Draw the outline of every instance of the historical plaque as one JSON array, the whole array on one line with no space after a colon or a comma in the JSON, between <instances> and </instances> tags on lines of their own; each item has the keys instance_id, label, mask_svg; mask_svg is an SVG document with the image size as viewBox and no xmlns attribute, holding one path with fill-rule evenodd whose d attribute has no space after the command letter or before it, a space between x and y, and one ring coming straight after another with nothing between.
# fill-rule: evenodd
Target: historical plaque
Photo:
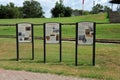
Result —
<instances>
[{"instance_id":1,"label":"historical plaque","mask_svg":"<svg viewBox=\"0 0 120 80\"><path fill-rule=\"evenodd\" d=\"M59 43L60 37L60 29L59 31L60 27L59 23L46 23L45 26L46 27L45 30L45 35L46 43Z\"/></svg>"},{"instance_id":2,"label":"historical plaque","mask_svg":"<svg viewBox=\"0 0 120 80\"><path fill-rule=\"evenodd\" d=\"M94 23L92 22L81 22L79 23L78 24L78 44L81 45L92 45L93 43L94 27Z\"/></svg>"}]
</instances>

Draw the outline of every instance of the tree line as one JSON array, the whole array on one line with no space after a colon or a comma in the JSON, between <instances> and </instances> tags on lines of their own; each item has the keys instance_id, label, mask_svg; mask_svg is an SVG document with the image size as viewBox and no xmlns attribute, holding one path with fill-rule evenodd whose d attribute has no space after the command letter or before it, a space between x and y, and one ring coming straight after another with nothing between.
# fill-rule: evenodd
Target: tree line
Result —
<instances>
[{"instance_id":1,"label":"tree line","mask_svg":"<svg viewBox=\"0 0 120 80\"><path fill-rule=\"evenodd\" d=\"M23 7L18 7L14 5L15 4L11 2L5 6L1 4L0 7L0 18L40 18L45 16L43 15L44 13L41 6L39 2L35 1L24 1L23 3Z\"/></svg>"},{"instance_id":2,"label":"tree line","mask_svg":"<svg viewBox=\"0 0 120 80\"><path fill-rule=\"evenodd\" d=\"M43 10L40 3L37 1L32 0L30 1L25 1L24 0L23 5L24 6L20 7L15 6L15 4L11 2L10 3L6 5L2 5L1 3L0 8L0 19L11 18L43 18L45 17L44 14ZM57 1L55 5L51 10L51 12L52 16L50 17L66 17L75 16L79 16L83 14L85 15L92 14L97 14L102 11L102 12L106 12L110 10L112 10L107 6L103 6L100 4L95 5L92 9L91 11L84 11L84 12L81 10L76 10L78 9L73 10L72 8L67 6L68 7L64 6L63 1L64 0L60 0L60 2Z\"/></svg>"}]
</instances>

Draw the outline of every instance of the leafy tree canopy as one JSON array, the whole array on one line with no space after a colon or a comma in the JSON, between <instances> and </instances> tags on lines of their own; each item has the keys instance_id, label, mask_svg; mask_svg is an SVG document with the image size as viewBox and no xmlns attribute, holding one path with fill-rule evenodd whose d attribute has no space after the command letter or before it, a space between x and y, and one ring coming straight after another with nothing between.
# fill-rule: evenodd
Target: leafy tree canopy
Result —
<instances>
[{"instance_id":1,"label":"leafy tree canopy","mask_svg":"<svg viewBox=\"0 0 120 80\"><path fill-rule=\"evenodd\" d=\"M26 18L32 18L39 17L43 17L44 12L43 11L41 6L39 2L35 1L25 1L23 4L23 16Z\"/></svg>"},{"instance_id":2,"label":"leafy tree canopy","mask_svg":"<svg viewBox=\"0 0 120 80\"><path fill-rule=\"evenodd\" d=\"M55 7L51 9L52 17L67 17L71 16L72 12L72 9L69 7L65 7L63 4L63 2L64 1L60 0L60 3L56 2Z\"/></svg>"}]
</instances>

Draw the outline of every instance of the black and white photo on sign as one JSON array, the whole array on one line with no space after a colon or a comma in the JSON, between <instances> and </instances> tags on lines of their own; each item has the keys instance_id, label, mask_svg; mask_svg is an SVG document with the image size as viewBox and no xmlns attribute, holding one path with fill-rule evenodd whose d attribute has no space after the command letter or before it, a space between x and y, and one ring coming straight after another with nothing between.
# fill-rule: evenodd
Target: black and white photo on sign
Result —
<instances>
[{"instance_id":1,"label":"black and white photo on sign","mask_svg":"<svg viewBox=\"0 0 120 80\"><path fill-rule=\"evenodd\" d=\"M78 23L78 44L85 45L89 45L93 44L93 38L94 32L93 34L94 30L94 27L93 29L94 25L92 22L80 22L82 23Z\"/></svg>"},{"instance_id":2,"label":"black and white photo on sign","mask_svg":"<svg viewBox=\"0 0 120 80\"><path fill-rule=\"evenodd\" d=\"M46 23L45 28L46 26L46 30L45 33L46 31L45 40L46 38L46 43L59 43L59 23Z\"/></svg>"},{"instance_id":3,"label":"black and white photo on sign","mask_svg":"<svg viewBox=\"0 0 120 80\"><path fill-rule=\"evenodd\" d=\"M31 24L27 24L23 23L25 24L18 24L18 41L21 42L31 42Z\"/></svg>"}]
</instances>

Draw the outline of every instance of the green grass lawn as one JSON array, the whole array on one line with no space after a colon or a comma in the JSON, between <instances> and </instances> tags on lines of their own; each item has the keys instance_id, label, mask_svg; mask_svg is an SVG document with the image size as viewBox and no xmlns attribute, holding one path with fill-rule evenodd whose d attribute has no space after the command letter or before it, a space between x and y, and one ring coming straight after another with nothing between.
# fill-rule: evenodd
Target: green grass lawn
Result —
<instances>
[{"instance_id":1,"label":"green grass lawn","mask_svg":"<svg viewBox=\"0 0 120 80\"><path fill-rule=\"evenodd\" d=\"M89 15L82 16L70 17L54 18L32 18L18 19L0 19L0 24L14 24L22 22L28 22L36 24L42 24L46 22L54 22L69 23L74 23L82 21L86 21L101 22L109 22L109 18L108 20L107 15L105 12L105 14L101 14Z\"/></svg>"},{"instance_id":2,"label":"green grass lawn","mask_svg":"<svg viewBox=\"0 0 120 80\"><path fill-rule=\"evenodd\" d=\"M91 78L99 79L104 80L119 80L120 78L120 53L119 48L120 50L120 45L118 44L107 44L97 43L96 46L96 66L92 66L92 47L90 46L79 46L78 49L78 58L79 58L78 62L79 66L74 66L75 58L75 43L73 42L62 42L62 63L59 62L59 45L51 44L47 44L47 64L43 64L43 41L39 40L35 40L35 59L33 62L31 59L31 44L29 43L21 43L20 46L20 61L16 62L16 41L15 39L7 38L0 38L0 68L5 69L22 70L36 72L48 73L62 75L68 75L80 77ZM20 19L0 19L0 24L14 24L22 22L28 22L36 24L42 24L46 22L53 22L70 23L74 23L82 21L86 21L103 22L109 22L109 21L106 17L108 16L105 14L98 14L96 15L90 15L84 16L57 18L40 18ZM120 40L120 24L97 24L96 27L96 37L100 39L111 39ZM75 26L73 25L63 25L62 28L62 37L65 38L75 38ZM16 32L15 26L0 26L0 35L11 35L15 36ZM43 26L34 26L34 35L37 36L42 37L43 35Z\"/></svg>"},{"instance_id":3,"label":"green grass lawn","mask_svg":"<svg viewBox=\"0 0 120 80\"><path fill-rule=\"evenodd\" d=\"M14 24L22 22L28 22L36 24L42 24L46 22L54 22L69 23L74 23L82 21L86 21L101 22L109 22L108 17L107 19L107 14L97 14L95 15L89 15L83 16L71 17L55 18L37 18L21 19L0 19L0 24ZM100 38L105 39L115 39L120 40L119 33L120 29L119 25L120 27L120 24L97 24L96 27L96 37L102 39ZM65 38L75 38L75 25L62 25L62 37ZM11 35L15 36L16 35L16 31L15 26L0 26L0 35ZM44 36L43 35L43 26L34 26L34 35L40 37Z\"/></svg>"},{"instance_id":4,"label":"green grass lawn","mask_svg":"<svg viewBox=\"0 0 120 80\"><path fill-rule=\"evenodd\" d=\"M0 68L7 69L18 70L22 70L36 72L48 73L62 75L68 75L80 77L91 78L99 79L104 80L119 80L120 78L119 74L120 74L120 54L119 48L120 50L120 45L118 44L107 44L97 43L96 46L96 66L92 66L92 59L91 46L79 46L78 49L78 62L79 66L74 66L75 47L75 43L73 42L61 42L63 43L62 50L63 56L62 60L63 59L62 63L59 62L59 45L51 44L47 44L47 64L44 64L43 61L43 41L39 40L35 40L35 59L34 61L30 60L31 58L31 45L30 43L20 44L20 61L17 62L16 59L16 43L15 39L4 38L0 38Z\"/></svg>"},{"instance_id":5,"label":"green grass lawn","mask_svg":"<svg viewBox=\"0 0 120 80\"><path fill-rule=\"evenodd\" d=\"M102 39L111 39L120 40L120 24L97 24L96 27L96 38L99 39L97 38ZM65 38L75 38L75 26L73 25L63 25L62 28L62 37ZM9 26L11 27L0 27L0 35L11 35L15 36L16 35L16 31L15 27ZM34 29L34 35L39 37L43 37L43 26L35 26Z\"/></svg>"}]
</instances>

